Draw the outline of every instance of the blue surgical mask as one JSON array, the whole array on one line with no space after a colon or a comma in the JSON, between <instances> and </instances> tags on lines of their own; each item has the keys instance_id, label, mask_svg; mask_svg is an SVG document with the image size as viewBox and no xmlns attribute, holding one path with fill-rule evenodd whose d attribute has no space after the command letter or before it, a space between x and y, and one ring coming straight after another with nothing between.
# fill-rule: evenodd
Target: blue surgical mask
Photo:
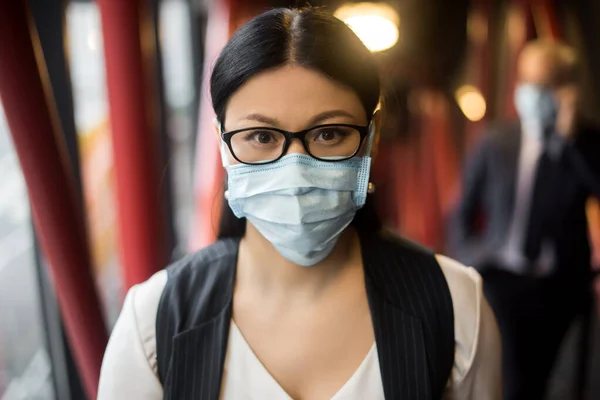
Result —
<instances>
[{"instance_id":1,"label":"blue surgical mask","mask_svg":"<svg viewBox=\"0 0 600 400\"><path fill-rule=\"evenodd\" d=\"M538 125L543 130L554 127L558 108L556 101L551 91L539 86L531 84L520 84L515 91L515 105L521 121L526 124L533 124Z\"/></svg>"},{"instance_id":2,"label":"blue surgical mask","mask_svg":"<svg viewBox=\"0 0 600 400\"><path fill-rule=\"evenodd\" d=\"M263 165L225 164L228 175L228 188L226 197L233 212L239 218L246 217L283 257L301 266L312 266L323 260L331 253L344 230L352 221L357 211L365 204L369 182L371 158L367 156L336 162L319 161L305 154L290 154L273 163Z\"/></svg>"}]
</instances>

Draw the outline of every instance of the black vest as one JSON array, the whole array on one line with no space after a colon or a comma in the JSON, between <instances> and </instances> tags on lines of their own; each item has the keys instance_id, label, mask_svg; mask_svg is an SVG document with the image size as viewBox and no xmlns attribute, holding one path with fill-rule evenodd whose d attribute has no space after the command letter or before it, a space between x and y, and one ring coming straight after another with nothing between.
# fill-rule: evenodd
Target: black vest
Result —
<instances>
[{"instance_id":1,"label":"black vest","mask_svg":"<svg viewBox=\"0 0 600 400\"><path fill-rule=\"evenodd\" d=\"M381 235L361 239L366 290L373 323L384 391L386 399L420 400L440 399L450 375L454 359L454 320L452 300L447 283L434 255L404 240ZM226 239L181 260L168 268L168 279L159 304L156 325L158 374L164 388L164 398L174 400L218 400L220 391L232 311L232 298L239 240Z\"/></svg>"}]
</instances>

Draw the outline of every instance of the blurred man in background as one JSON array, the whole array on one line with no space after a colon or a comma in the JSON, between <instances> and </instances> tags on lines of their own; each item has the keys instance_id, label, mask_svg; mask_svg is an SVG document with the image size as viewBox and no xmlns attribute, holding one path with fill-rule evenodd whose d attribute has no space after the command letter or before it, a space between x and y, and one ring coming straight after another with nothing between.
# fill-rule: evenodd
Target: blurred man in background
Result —
<instances>
[{"instance_id":1,"label":"blurred man in background","mask_svg":"<svg viewBox=\"0 0 600 400\"><path fill-rule=\"evenodd\" d=\"M515 103L520 123L495 126L489 130L467 164L463 186L463 194L450 231L451 248L458 259L479 269L484 279L486 296L496 314L503 338L503 374L505 399L542 399L557 352L568 328L575 316L584 310L590 299L590 248L585 204L591 195L600 198L600 181L597 167L573 142L578 135L573 120L559 110L560 104L569 100L568 88L573 88L577 81L577 57L571 48L558 43L535 41L526 46L519 58L519 84L515 91Z\"/></svg>"}]
</instances>

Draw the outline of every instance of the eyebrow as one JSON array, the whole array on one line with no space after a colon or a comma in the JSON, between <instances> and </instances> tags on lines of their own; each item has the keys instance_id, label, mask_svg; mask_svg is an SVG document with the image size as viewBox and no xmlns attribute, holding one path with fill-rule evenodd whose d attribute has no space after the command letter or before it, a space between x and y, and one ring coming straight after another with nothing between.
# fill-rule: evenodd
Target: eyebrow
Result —
<instances>
[{"instance_id":1,"label":"eyebrow","mask_svg":"<svg viewBox=\"0 0 600 400\"><path fill-rule=\"evenodd\" d=\"M279 125L279 121L277 119L268 117L258 113L252 113L243 117L241 120L246 120L259 122L267 124L274 126L278 126Z\"/></svg>"},{"instance_id":2,"label":"eyebrow","mask_svg":"<svg viewBox=\"0 0 600 400\"><path fill-rule=\"evenodd\" d=\"M356 117L350 113L346 111L339 109L341 110L333 110L324 112L317 115L310 120L309 126L315 125L322 122L326 121L326 120L338 117L345 117L355 119Z\"/></svg>"},{"instance_id":3,"label":"eyebrow","mask_svg":"<svg viewBox=\"0 0 600 400\"><path fill-rule=\"evenodd\" d=\"M309 121L308 126L313 126L332 118L338 117L357 118L349 112L339 109L341 110L332 110L323 112L315 116ZM269 117L258 113L251 113L242 118L242 120L256 121L257 122L268 124L272 126L281 126L280 121L274 118Z\"/></svg>"}]
</instances>

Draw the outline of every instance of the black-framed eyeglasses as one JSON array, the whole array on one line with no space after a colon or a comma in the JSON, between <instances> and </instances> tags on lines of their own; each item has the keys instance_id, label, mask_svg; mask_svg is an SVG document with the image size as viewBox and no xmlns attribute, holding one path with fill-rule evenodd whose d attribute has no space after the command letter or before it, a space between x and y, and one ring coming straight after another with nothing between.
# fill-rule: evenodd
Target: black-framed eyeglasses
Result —
<instances>
[{"instance_id":1,"label":"black-framed eyeglasses","mask_svg":"<svg viewBox=\"0 0 600 400\"><path fill-rule=\"evenodd\" d=\"M292 132L270 127L252 127L221 133L221 138L227 145L232 155L238 162L251 165L272 163L282 158L287 152L293 139L299 139L307 153L317 160L333 162L343 161L354 157L359 151L365 138L369 132L369 126L364 126L345 124L325 124L312 127L306 130L296 132Z\"/></svg>"}]
</instances>

